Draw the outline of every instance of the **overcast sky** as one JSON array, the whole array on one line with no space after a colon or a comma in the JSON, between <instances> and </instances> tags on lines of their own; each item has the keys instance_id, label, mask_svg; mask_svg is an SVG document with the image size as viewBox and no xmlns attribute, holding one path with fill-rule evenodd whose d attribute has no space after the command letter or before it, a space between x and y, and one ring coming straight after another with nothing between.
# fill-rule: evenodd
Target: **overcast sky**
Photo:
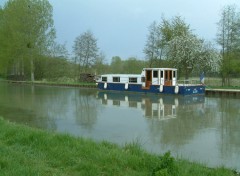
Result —
<instances>
[{"instance_id":1,"label":"overcast sky","mask_svg":"<svg viewBox=\"0 0 240 176\"><path fill-rule=\"evenodd\" d=\"M162 15L169 19L177 15L182 17L194 32L196 34L200 37L213 42L216 36L217 28L216 24L219 20L220 16L220 12L223 6L235 4L240 9L240 0L49 0L53 7L54 21L57 33L57 41L62 44L65 43L71 54L75 38L90 29L98 40L98 46L105 54L109 62L112 56L119 56L124 59L131 57L144 58L143 49L145 45L148 32L149 25L154 21L160 22ZM7 0L0 0L1 5Z\"/></svg>"}]
</instances>

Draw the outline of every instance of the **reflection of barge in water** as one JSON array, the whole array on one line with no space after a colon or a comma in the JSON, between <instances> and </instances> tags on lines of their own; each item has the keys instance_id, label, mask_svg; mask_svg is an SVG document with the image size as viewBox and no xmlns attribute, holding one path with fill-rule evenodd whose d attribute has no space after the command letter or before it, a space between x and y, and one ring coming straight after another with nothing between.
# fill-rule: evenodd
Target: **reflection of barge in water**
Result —
<instances>
[{"instance_id":1,"label":"reflection of barge in water","mask_svg":"<svg viewBox=\"0 0 240 176\"><path fill-rule=\"evenodd\" d=\"M202 108L203 102L204 104L205 99L204 95L186 96L180 96L166 95L158 96L141 94L127 93L108 92L104 91L99 91L98 94L97 98L100 99L102 104L104 105L117 106L133 108L136 108L141 110L144 111L144 116L148 118L155 118L161 120L172 118L176 118L177 116L177 109L183 107L187 110L193 107L196 108Z\"/></svg>"},{"instance_id":2,"label":"reflection of barge in water","mask_svg":"<svg viewBox=\"0 0 240 176\"><path fill-rule=\"evenodd\" d=\"M205 86L200 83L200 81L193 83L193 81L177 81L177 69L173 68L143 68L143 69L140 75L134 74L108 74L102 75L98 78L96 80L99 89L105 90L109 90L129 92L153 93L158 94L169 94L188 95L205 94Z\"/></svg>"}]
</instances>

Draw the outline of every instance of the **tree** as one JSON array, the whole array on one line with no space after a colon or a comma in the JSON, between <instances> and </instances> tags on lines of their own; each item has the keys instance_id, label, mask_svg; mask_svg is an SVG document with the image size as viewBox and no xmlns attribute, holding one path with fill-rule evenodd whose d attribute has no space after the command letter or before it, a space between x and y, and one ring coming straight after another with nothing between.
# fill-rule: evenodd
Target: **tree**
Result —
<instances>
[{"instance_id":1,"label":"tree","mask_svg":"<svg viewBox=\"0 0 240 176\"><path fill-rule=\"evenodd\" d=\"M161 67L165 66L178 68L180 73L184 72L185 78L188 79L189 75L193 70L204 71L202 70L210 71L214 66L215 70L219 68L219 62L220 58L218 53L210 43L207 43L203 40L194 35L188 24L180 17L176 16L170 20L168 20L163 17L161 23L157 25L155 21L150 27L150 34L148 38L147 43L144 50L147 57L150 62L150 67L152 64L151 60L156 57L160 62Z\"/></svg>"},{"instance_id":2,"label":"tree","mask_svg":"<svg viewBox=\"0 0 240 176\"><path fill-rule=\"evenodd\" d=\"M110 68L111 66L111 73L117 73L115 74L125 73L123 68L123 64L122 60L119 56L115 56L113 57L112 58L111 63Z\"/></svg>"},{"instance_id":3,"label":"tree","mask_svg":"<svg viewBox=\"0 0 240 176\"><path fill-rule=\"evenodd\" d=\"M146 57L149 62L150 68L155 63L157 63L157 65L162 65L165 63L162 61L168 58L168 43L173 39L176 37L183 36L191 33L189 26L184 21L180 16L177 16L168 21L166 18L162 17L161 24L156 24L158 23L154 21L150 26L149 29L149 33L146 44L144 50Z\"/></svg>"},{"instance_id":4,"label":"tree","mask_svg":"<svg viewBox=\"0 0 240 176\"><path fill-rule=\"evenodd\" d=\"M4 37L3 28L3 10L1 6L0 7L0 75L5 75L6 71L6 67L7 69L6 64L7 66L6 62L7 63L5 55L6 51L4 51L5 49L4 44L5 40L3 40L7 38Z\"/></svg>"},{"instance_id":5,"label":"tree","mask_svg":"<svg viewBox=\"0 0 240 176\"><path fill-rule=\"evenodd\" d=\"M105 54L102 52L100 52L100 53L96 59L94 66L95 74L101 74L108 73L109 67L105 62L106 58Z\"/></svg>"},{"instance_id":6,"label":"tree","mask_svg":"<svg viewBox=\"0 0 240 176\"><path fill-rule=\"evenodd\" d=\"M98 56L98 52L97 39L96 39L91 31L86 31L88 32L85 32L76 38L74 42L73 51L75 55L75 60L79 65L79 70L82 66L84 72L85 72L95 63Z\"/></svg>"},{"instance_id":7,"label":"tree","mask_svg":"<svg viewBox=\"0 0 240 176\"><path fill-rule=\"evenodd\" d=\"M2 22L1 24L2 26L0 33L3 36L2 41L3 42L1 46L4 50L4 54L1 59L6 57L7 63L6 67L10 69L7 71L16 74L24 74L29 71L31 76L31 80L34 81L34 69L36 66L34 62L36 59L48 54L50 45L54 41L55 37L55 30L53 24L52 11L52 7L48 1L49 0L8 0L3 9Z\"/></svg>"},{"instance_id":8,"label":"tree","mask_svg":"<svg viewBox=\"0 0 240 176\"><path fill-rule=\"evenodd\" d=\"M180 71L184 71L185 73L185 79L189 79L189 74L194 70L199 70L199 73L203 71L208 72L213 69L217 70L219 67L219 63L221 58L218 53L213 47L211 43L207 43L202 40L198 39L195 35L189 34L191 35L188 35L176 37L169 42L169 54L170 60L174 67L178 68Z\"/></svg>"},{"instance_id":9,"label":"tree","mask_svg":"<svg viewBox=\"0 0 240 176\"><path fill-rule=\"evenodd\" d=\"M59 44L55 42L53 42L51 46L49 56L54 57L58 57L67 59L69 56L68 50L66 48L66 44Z\"/></svg>"},{"instance_id":10,"label":"tree","mask_svg":"<svg viewBox=\"0 0 240 176\"><path fill-rule=\"evenodd\" d=\"M156 62L159 57L160 60L161 56L161 52L162 47L159 46L159 44L161 41L161 36L159 28L156 21L154 21L149 27L149 34L147 38L147 42L144 49L144 52L149 63L149 66L152 67L154 63L155 62Z\"/></svg>"},{"instance_id":11,"label":"tree","mask_svg":"<svg viewBox=\"0 0 240 176\"><path fill-rule=\"evenodd\" d=\"M222 9L220 21L219 20L218 25L217 42L221 47L221 52L223 60L222 61L222 66L221 70L223 81L223 85L225 84L230 85L230 75L234 69L232 66L234 65L233 63L237 62L236 59L239 55L240 50L239 45L240 47L240 14L237 10L235 6L229 5L227 6L226 6Z\"/></svg>"},{"instance_id":12,"label":"tree","mask_svg":"<svg viewBox=\"0 0 240 176\"><path fill-rule=\"evenodd\" d=\"M145 62L134 57L131 57L129 58L123 62L123 69L125 73L132 74L137 74L141 73L143 67L144 69L145 65Z\"/></svg>"}]
</instances>

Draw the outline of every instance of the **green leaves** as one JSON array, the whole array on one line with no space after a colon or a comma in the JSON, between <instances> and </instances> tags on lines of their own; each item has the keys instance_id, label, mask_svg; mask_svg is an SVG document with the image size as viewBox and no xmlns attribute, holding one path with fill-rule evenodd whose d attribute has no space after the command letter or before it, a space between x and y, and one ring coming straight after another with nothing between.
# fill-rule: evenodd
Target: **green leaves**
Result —
<instances>
[{"instance_id":1,"label":"green leaves","mask_svg":"<svg viewBox=\"0 0 240 176\"><path fill-rule=\"evenodd\" d=\"M4 7L0 12L1 19L0 22L0 33L1 39L0 46L1 50L0 59L0 67L5 67L4 74L12 74L16 75L21 74L26 75L30 75L30 70L34 72L34 69L30 69L31 66L36 67L34 63L35 58L40 58L44 55L48 55L49 49L54 41L55 37L55 30L53 25L52 12L52 7L48 1L49 0L10 0L6 2Z\"/></svg>"},{"instance_id":2,"label":"green leaves","mask_svg":"<svg viewBox=\"0 0 240 176\"><path fill-rule=\"evenodd\" d=\"M210 42L206 42L195 35L190 28L190 27L179 15L169 20L164 18L163 17L161 22L158 24L155 22L152 23L149 29L149 34L147 42L144 51L149 62L150 67L154 66L159 67L163 67L164 62L166 67L173 67L178 68L180 72L183 70L187 80L189 75L194 69L199 72L203 71L215 70L215 71L219 70L219 63L221 58L217 51ZM160 62L155 62L158 60ZM165 60L165 62L162 61Z\"/></svg>"}]
</instances>

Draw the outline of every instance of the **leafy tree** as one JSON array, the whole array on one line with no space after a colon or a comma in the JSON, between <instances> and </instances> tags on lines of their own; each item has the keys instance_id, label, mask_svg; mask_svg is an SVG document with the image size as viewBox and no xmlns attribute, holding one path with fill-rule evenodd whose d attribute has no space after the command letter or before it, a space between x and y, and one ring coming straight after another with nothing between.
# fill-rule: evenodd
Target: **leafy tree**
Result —
<instances>
[{"instance_id":1,"label":"leafy tree","mask_svg":"<svg viewBox=\"0 0 240 176\"><path fill-rule=\"evenodd\" d=\"M221 52L223 60L222 63L222 71L221 69L223 81L223 85L225 84L230 85L230 74L237 70L235 69L234 68L234 63L238 63L238 60L235 59L239 58L239 57L240 47L239 49L240 43L240 12L237 11L236 6L235 6L230 5L226 6L222 9L220 21L219 20L218 25L217 42L221 47Z\"/></svg>"},{"instance_id":2,"label":"leafy tree","mask_svg":"<svg viewBox=\"0 0 240 176\"><path fill-rule=\"evenodd\" d=\"M45 58L37 59L35 61L38 66L35 70L36 74L36 79L43 79L43 78L49 81L58 81L60 80L64 82L68 82L70 79L72 83L73 81L74 83L74 73L72 68L73 66L68 60L62 57L43 57Z\"/></svg>"},{"instance_id":3,"label":"leafy tree","mask_svg":"<svg viewBox=\"0 0 240 176\"><path fill-rule=\"evenodd\" d=\"M104 53L102 52L100 52L100 53L96 59L95 63L93 67L95 71L95 74L101 74L108 73L109 71L109 66L105 63L106 57Z\"/></svg>"},{"instance_id":4,"label":"leafy tree","mask_svg":"<svg viewBox=\"0 0 240 176\"><path fill-rule=\"evenodd\" d=\"M149 63L150 68L151 67L156 63L158 64L156 65L164 65L163 59L164 60L168 58L168 43L173 39L176 37L183 36L188 34L191 33L189 26L184 21L181 17L177 16L168 21L166 18L162 17L161 23L159 24L155 21L150 25L149 29L149 33L146 44L144 50L144 52Z\"/></svg>"},{"instance_id":5,"label":"leafy tree","mask_svg":"<svg viewBox=\"0 0 240 176\"><path fill-rule=\"evenodd\" d=\"M78 65L79 63L79 72L81 67L82 67L84 72L86 72L96 61L98 56L98 52L97 39L96 39L91 31L86 31L88 32L85 32L76 38L74 42L73 51L75 55L75 60Z\"/></svg>"},{"instance_id":6,"label":"leafy tree","mask_svg":"<svg viewBox=\"0 0 240 176\"><path fill-rule=\"evenodd\" d=\"M112 57L111 63L110 68L111 66L111 73L115 73L118 74L123 73L127 73L125 72L124 72L122 59L118 56L113 56L115 57Z\"/></svg>"},{"instance_id":7,"label":"leafy tree","mask_svg":"<svg viewBox=\"0 0 240 176\"><path fill-rule=\"evenodd\" d=\"M185 72L185 79L188 79L189 75L192 71L193 70L205 71L210 71L212 68L217 69L219 68L218 63L219 65L220 59L219 55L217 52L211 45L210 43L204 43L204 41L199 39L194 35L184 35L186 36L182 36L176 37L169 42L169 55L172 65L180 70Z\"/></svg>"},{"instance_id":8,"label":"leafy tree","mask_svg":"<svg viewBox=\"0 0 240 176\"><path fill-rule=\"evenodd\" d=\"M48 54L50 45L54 41L55 37L55 30L53 24L52 11L52 7L48 1L49 0L8 0L3 9L2 21L1 26L0 35L3 36L1 44L1 48L3 48L4 53L1 57L1 59L6 58L8 66L4 63L5 67L7 67L9 72L13 74L22 74L24 75L29 72L31 76L31 80L34 81L34 73L36 65L35 62L36 59Z\"/></svg>"},{"instance_id":9,"label":"leafy tree","mask_svg":"<svg viewBox=\"0 0 240 176\"><path fill-rule=\"evenodd\" d=\"M142 70L142 68L146 67L145 66L145 62L134 57L131 57L127 59L128 60L123 61L123 69L125 73L134 74L140 74Z\"/></svg>"},{"instance_id":10,"label":"leafy tree","mask_svg":"<svg viewBox=\"0 0 240 176\"><path fill-rule=\"evenodd\" d=\"M5 75L6 71L6 66L7 64L5 52L6 52L4 47L5 43L4 39L7 39L4 37L3 26L3 10L0 5L0 75Z\"/></svg>"},{"instance_id":11,"label":"leafy tree","mask_svg":"<svg viewBox=\"0 0 240 176\"><path fill-rule=\"evenodd\" d=\"M150 27L150 34L148 38L147 43L144 50L147 57L150 63L150 66L154 65L152 60L159 60L158 65L161 65L161 67L175 67L179 69L179 73L184 72L185 78L188 79L189 75L193 70L197 70L201 71L205 70L207 71L211 70L214 66L215 70L219 68L219 61L220 57L216 50L210 43L207 43L200 39L195 35L193 33L188 24L187 25L181 17L177 16L169 20L168 20L163 17L161 23L157 25L155 21Z\"/></svg>"}]
</instances>

